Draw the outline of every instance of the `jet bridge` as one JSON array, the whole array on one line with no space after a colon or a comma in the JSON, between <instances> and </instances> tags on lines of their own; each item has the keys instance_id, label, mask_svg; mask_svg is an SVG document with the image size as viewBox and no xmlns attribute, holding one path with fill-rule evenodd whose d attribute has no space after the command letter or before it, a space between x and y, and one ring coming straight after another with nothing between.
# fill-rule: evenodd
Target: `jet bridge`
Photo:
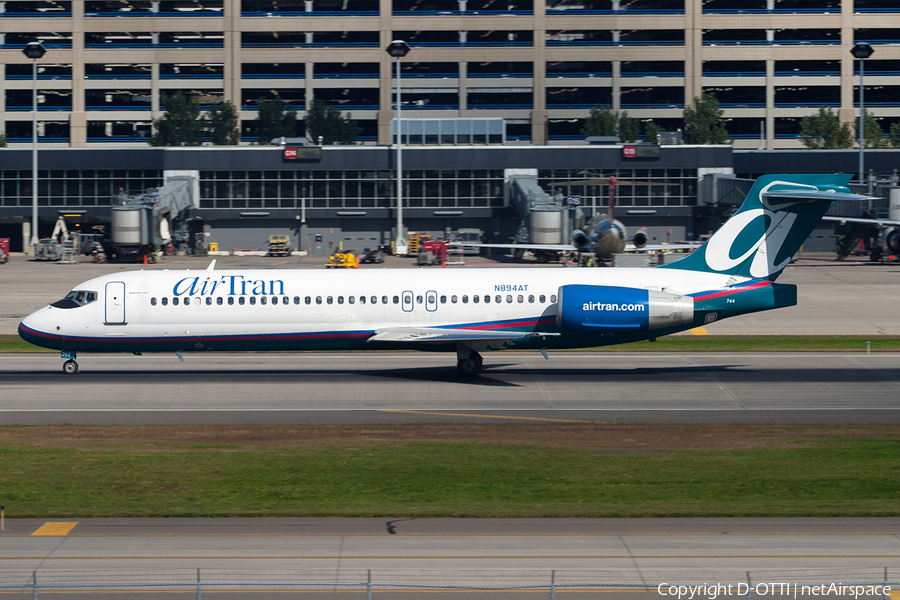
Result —
<instances>
[{"instance_id":1,"label":"jet bridge","mask_svg":"<svg viewBox=\"0 0 900 600\"><path fill-rule=\"evenodd\" d=\"M120 196L120 205L112 207L108 255L113 260L121 262L139 261L158 251L187 249L189 241L189 222L194 205L193 192L193 177L171 177L163 186L138 196Z\"/></svg>"}]
</instances>

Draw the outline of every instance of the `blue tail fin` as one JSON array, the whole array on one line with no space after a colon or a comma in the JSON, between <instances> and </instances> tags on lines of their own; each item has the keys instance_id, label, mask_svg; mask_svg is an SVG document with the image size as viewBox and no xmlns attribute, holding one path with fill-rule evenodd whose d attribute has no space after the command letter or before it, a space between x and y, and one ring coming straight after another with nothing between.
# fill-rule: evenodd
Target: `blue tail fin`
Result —
<instances>
[{"instance_id":1,"label":"blue tail fin","mask_svg":"<svg viewBox=\"0 0 900 600\"><path fill-rule=\"evenodd\" d=\"M847 174L782 174L761 176L757 179L741 207L706 243L684 259L661 267L734 275L774 281L788 264L836 199L861 199L866 197L850 193L846 186L853 175Z\"/></svg>"}]
</instances>

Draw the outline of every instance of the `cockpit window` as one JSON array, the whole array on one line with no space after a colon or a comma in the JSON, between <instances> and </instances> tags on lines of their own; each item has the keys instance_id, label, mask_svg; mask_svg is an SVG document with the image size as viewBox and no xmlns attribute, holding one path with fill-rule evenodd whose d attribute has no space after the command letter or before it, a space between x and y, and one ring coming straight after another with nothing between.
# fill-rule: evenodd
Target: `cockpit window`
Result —
<instances>
[{"instance_id":1,"label":"cockpit window","mask_svg":"<svg viewBox=\"0 0 900 600\"><path fill-rule=\"evenodd\" d=\"M66 309L77 308L93 302L97 300L97 292L93 291L78 290L74 290L68 293L65 298L50 305L51 307Z\"/></svg>"}]
</instances>

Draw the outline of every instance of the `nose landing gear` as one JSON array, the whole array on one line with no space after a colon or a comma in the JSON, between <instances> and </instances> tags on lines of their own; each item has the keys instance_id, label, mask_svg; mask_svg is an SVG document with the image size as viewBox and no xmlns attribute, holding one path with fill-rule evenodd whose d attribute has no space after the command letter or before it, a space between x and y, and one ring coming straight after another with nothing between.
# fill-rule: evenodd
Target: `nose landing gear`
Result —
<instances>
[{"instance_id":1,"label":"nose landing gear","mask_svg":"<svg viewBox=\"0 0 900 600\"><path fill-rule=\"evenodd\" d=\"M67 359L63 365L63 369L64 373L69 374L74 374L78 373L79 369L78 365L76 361L76 353L73 351L63 351L61 354L61 358Z\"/></svg>"}]
</instances>

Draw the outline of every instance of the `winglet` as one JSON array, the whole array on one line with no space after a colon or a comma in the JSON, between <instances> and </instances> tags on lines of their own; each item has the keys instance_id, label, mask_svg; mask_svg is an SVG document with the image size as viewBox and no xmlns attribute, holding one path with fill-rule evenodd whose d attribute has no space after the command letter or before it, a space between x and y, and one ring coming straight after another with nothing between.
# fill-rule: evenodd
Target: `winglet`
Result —
<instances>
[{"instance_id":1,"label":"winglet","mask_svg":"<svg viewBox=\"0 0 900 600\"><path fill-rule=\"evenodd\" d=\"M213 259L209 265L206 270L209 271L213 271L216 263L216 259Z\"/></svg>"}]
</instances>

